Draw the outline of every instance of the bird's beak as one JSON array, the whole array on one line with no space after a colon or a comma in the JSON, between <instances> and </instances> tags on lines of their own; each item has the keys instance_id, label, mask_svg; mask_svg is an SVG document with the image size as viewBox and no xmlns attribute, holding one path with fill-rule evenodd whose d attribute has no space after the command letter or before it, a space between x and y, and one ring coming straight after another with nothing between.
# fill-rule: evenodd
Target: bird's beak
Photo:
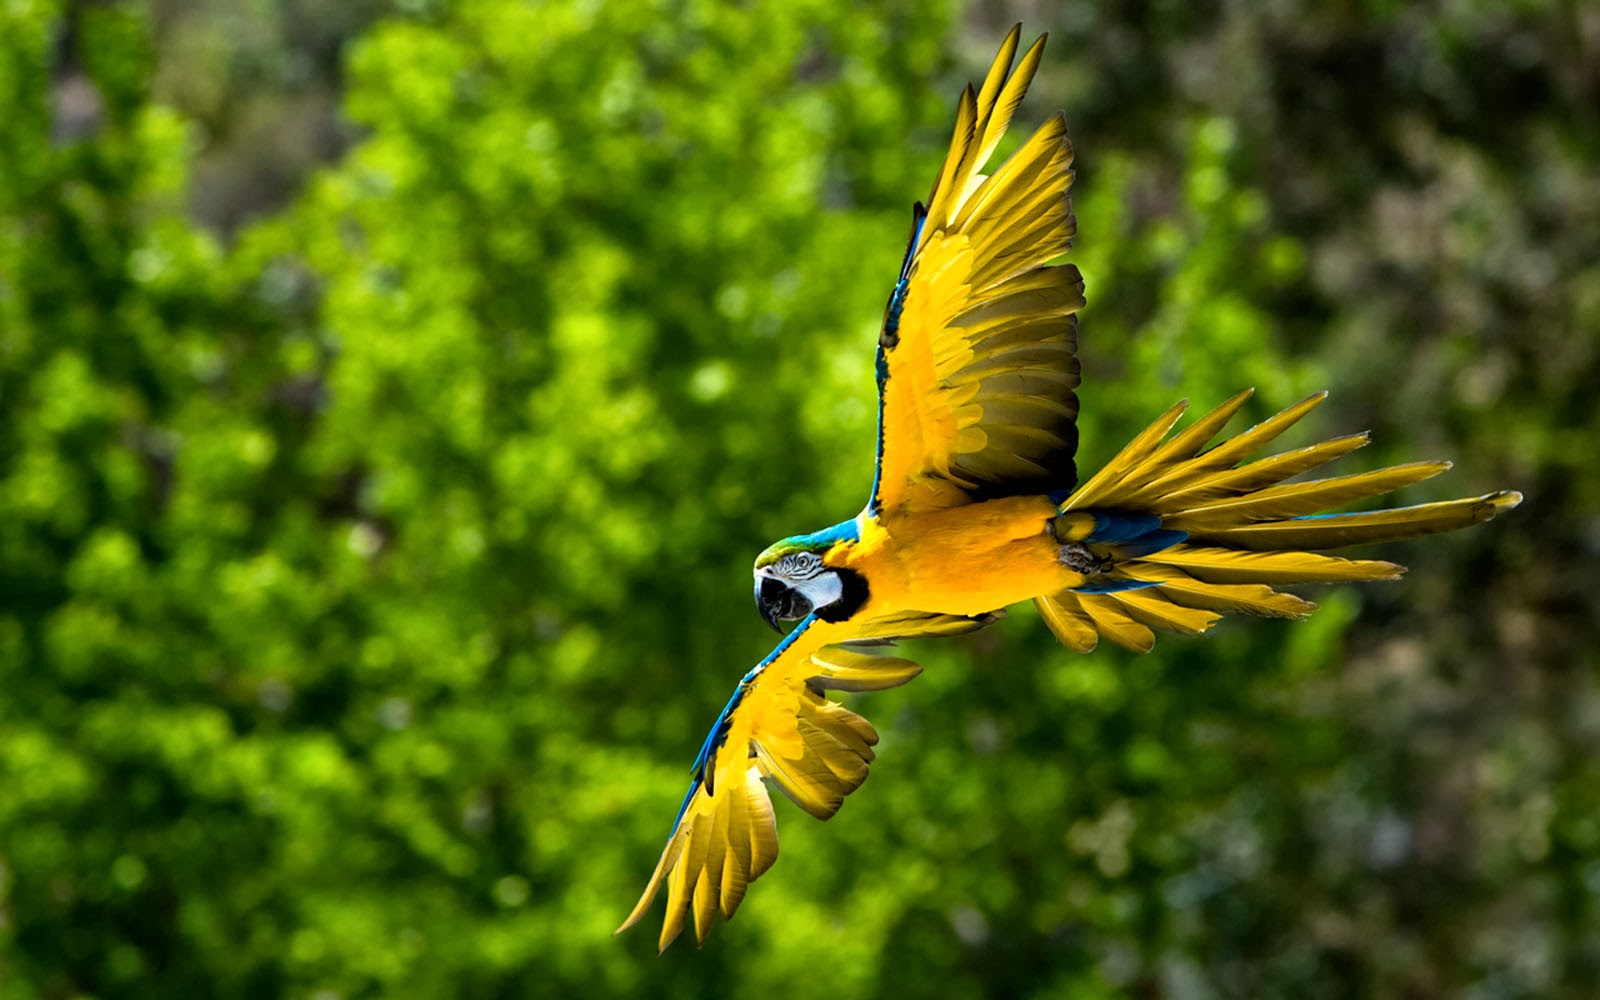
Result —
<instances>
[{"instance_id":1,"label":"bird's beak","mask_svg":"<svg viewBox=\"0 0 1600 1000\"><path fill-rule=\"evenodd\" d=\"M782 634L778 616L780 609L779 602L781 598L782 585L769 578L758 576L755 581L755 602L762 617L774 630Z\"/></svg>"},{"instance_id":2,"label":"bird's beak","mask_svg":"<svg viewBox=\"0 0 1600 1000\"><path fill-rule=\"evenodd\" d=\"M767 577L762 577L757 580L755 591L755 599L762 616L773 629L781 635L786 634L781 622L801 618L811 610L808 601L790 586L779 580Z\"/></svg>"},{"instance_id":3,"label":"bird's beak","mask_svg":"<svg viewBox=\"0 0 1600 1000\"><path fill-rule=\"evenodd\" d=\"M781 635L783 630L779 621L785 606L788 587L781 582L767 577L759 577L756 582L756 590L755 599L762 616L773 629Z\"/></svg>"}]
</instances>

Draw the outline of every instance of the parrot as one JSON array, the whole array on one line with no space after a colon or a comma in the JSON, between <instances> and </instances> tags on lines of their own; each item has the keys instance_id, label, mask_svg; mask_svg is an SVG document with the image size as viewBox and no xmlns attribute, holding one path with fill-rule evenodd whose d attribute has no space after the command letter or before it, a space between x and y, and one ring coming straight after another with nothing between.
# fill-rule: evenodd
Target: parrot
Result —
<instances>
[{"instance_id":1,"label":"parrot","mask_svg":"<svg viewBox=\"0 0 1600 1000\"><path fill-rule=\"evenodd\" d=\"M1076 469L1079 363L1075 351L1084 280L1066 256L1076 233L1069 197L1074 155L1062 113L1053 114L991 174L982 174L1041 62L1043 35L1017 61L1021 25L1009 32L979 90L967 85L959 97L951 144L926 201L914 205L909 242L882 319L874 361L879 403L875 478L863 511L826 529L785 538L764 549L754 563L754 598L761 616L782 634L782 622L798 622L741 680L703 742L665 848L637 904L616 933L639 923L664 888L667 908L658 943L663 952L690 920L702 945L718 917L731 920L749 888L776 860L779 842L768 782L810 815L826 821L865 780L878 738L871 724L829 694L879 691L909 682L922 667L880 648L901 639L964 634L988 625L1011 606L1031 602L1061 644L1086 654L1103 639L1137 653L1151 650L1156 631L1199 636L1227 613L1301 619L1316 607L1280 585L1395 579L1405 568L1389 561L1328 555L1325 550L1445 532L1487 521L1522 501L1516 490L1380 510L1329 512L1421 482L1450 468L1446 461L1424 461L1324 478L1297 478L1365 445L1368 434L1352 434L1257 457L1327 397L1320 392L1211 445L1252 394L1243 390L1181 428L1186 402L1173 405L1081 484Z\"/></svg>"}]
</instances>

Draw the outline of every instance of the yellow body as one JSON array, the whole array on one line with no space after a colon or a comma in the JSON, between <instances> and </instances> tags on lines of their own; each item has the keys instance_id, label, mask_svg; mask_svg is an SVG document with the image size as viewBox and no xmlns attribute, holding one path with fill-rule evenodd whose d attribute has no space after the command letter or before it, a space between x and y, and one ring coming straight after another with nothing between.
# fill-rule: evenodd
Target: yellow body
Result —
<instances>
[{"instance_id":1,"label":"yellow body","mask_svg":"<svg viewBox=\"0 0 1600 1000\"><path fill-rule=\"evenodd\" d=\"M990 612L1082 584L1085 577L1067 568L1060 559L1060 547L1049 526L1058 508L1045 496L1001 498L971 505L859 519L860 541L840 546L824 558L826 563L859 571L870 583L869 599L858 614L869 618L904 610L973 616Z\"/></svg>"}]
</instances>

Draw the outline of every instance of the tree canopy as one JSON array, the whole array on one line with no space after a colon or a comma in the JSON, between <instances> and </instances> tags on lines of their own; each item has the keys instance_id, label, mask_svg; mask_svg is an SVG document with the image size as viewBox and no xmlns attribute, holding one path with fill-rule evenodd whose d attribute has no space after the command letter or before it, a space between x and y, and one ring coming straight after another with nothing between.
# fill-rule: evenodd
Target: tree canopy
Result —
<instances>
[{"instance_id":1,"label":"tree canopy","mask_svg":"<svg viewBox=\"0 0 1600 1000\"><path fill-rule=\"evenodd\" d=\"M1163 637L1152 654L1069 654L1027 610L969 638L910 644L924 676L859 704L884 737L872 781L825 827L779 802L783 858L706 947L655 955L652 933L610 937L654 864L706 726L773 637L749 604L749 561L768 541L848 517L866 499L873 443L872 345L911 214L947 144L952 100L1019 15L1007 4L430 1L184 5L17 0L0 5L0 996L1041 996L1580 996L1600 978L1600 491L1592 452L1600 434L1600 41L1592 9L1560 0L1507 4L1021 5L1053 38L1015 132L1064 107L1078 151L1079 263L1086 281L1081 469L1091 470L1179 396L1205 408L1252 384L1256 418L1324 386L1334 393L1301 438L1373 429L1351 466L1447 456L1457 468L1406 501L1517 487L1529 502L1492 526L1382 550L1414 568L1401 584L1305 592L1323 605L1306 623L1231 621L1199 641Z\"/></svg>"}]
</instances>

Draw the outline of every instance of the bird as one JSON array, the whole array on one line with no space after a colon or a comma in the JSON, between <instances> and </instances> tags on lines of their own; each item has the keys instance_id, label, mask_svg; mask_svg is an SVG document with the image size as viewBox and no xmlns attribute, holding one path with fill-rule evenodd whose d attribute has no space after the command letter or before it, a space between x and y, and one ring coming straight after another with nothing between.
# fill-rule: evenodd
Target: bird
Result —
<instances>
[{"instance_id":1,"label":"bird","mask_svg":"<svg viewBox=\"0 0 1600 1000\"><path fill-rule=\"evenodd\" d=\"M1421 482L1450 468L1446 461L1425 461L1317 479L1297 478L1367 444L1365 432L1255 457L1327 397L1318 392L1240 433L1211 444L1252 395L1245 389L1178 430L1187 403L1177 402L1081 484L1076 469L1079 363L1075 351L1084 280L1066 256L1076 233L1070 201L1074 155L1062 112L1051 116L991 174L983 173L1041 62L1044 34L1017 60L1022 26L1011 29L978 90L968 84L959 97L951 144L926 201L913 206L910 238L881 321L875 365L879 412L874 482L862 512L829 528L784 538L763 550L754 563L754 598L761 616L776 629L797 622L770 653L744 675L698 751L689 788L647 887L617 934L640 922L664 888L667 908L657 946L664 952L691 919L701 945L718 919L731 919L752 883L772 866L779 850L769 783L818 820L828 820L866 779L878 737L872 725L829 694L878 691L910 682L922 668L880 648L903 638L960 635L984 627L1014 605L1031 602L1055 636L1071 650L1088 653L1103 639L1133 651L1150 651L1157 631L1199 636L1227 613L1301 619L1316 607L1282 585L1395 579L1405 568L1389 561L1328 555L1325 550L1449 531L1490 520L1522 501L1516 490L1375 511L1329 512Z\"/></svg>"}]
</instances>

